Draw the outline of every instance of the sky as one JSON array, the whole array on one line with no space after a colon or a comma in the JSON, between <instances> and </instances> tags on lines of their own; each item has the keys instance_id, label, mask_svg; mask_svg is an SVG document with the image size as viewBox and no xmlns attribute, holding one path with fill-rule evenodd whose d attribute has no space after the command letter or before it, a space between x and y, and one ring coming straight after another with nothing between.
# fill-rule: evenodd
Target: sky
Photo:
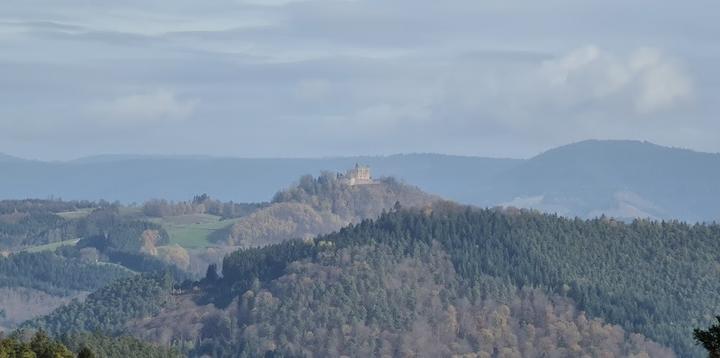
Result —
<instances>
[{"instance_id":1,"label":"sky","mask_svg":"<svg viewBox=\"0 0 720 358\"><path fill-rule=\"evenodd\" d=\"M497 157L526 158L553 147L587 139L634 139L709 152L720 152L720 124L717 107L720 103L720 22L716 21L720 3L715 0L676 1L624 0L585 1L569 0L524 1L430 0L213 0L3 0L0 4L0 152L32 159L61 160L100 154L194 154L241 157L315 157L426 152Z\"/></svg>"}]
</instances>

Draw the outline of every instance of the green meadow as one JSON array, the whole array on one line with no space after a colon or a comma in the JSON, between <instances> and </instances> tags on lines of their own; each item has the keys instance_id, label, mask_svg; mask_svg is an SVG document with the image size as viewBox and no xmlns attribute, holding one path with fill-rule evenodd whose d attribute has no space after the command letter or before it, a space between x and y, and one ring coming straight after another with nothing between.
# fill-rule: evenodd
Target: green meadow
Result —
<instances>
[{"instance_id":1,"label":"green meadow","mask_svg":"<svg viewBox=\"0 0 720 358\"><path fill-rule=\"evenodd\" d=\"M77 244L80 239L69 239L71 240L60 241L42 245L34 246L27 248L22 251L34 253L33 252L53 251L62 246L74 245Z\"/></svg>"},{"instance_id":2,"label":"green meadow","mask_svg":"<svg viewBox=\"0 0 720 358\"><path fill-rule=\"evenodd\" d=\"M179 245L187 249L202 248L215 245L210 240L212 234L217 231L223 229L229 229L236 220L223 220L218 216L203 214L186 215L167 217L155 220L154 221L162 225L169 234L171 243Z\"/></svg>"}]
</instances>

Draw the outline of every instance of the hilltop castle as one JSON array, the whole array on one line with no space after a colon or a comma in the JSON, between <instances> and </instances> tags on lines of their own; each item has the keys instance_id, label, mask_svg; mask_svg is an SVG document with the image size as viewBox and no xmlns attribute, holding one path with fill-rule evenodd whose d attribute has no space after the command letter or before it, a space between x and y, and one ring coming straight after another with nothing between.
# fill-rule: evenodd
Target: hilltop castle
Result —
<instances>
[{"instance_id":1,"label":"hilltop castle","mask_svg":"<svg viewBox=\"0 0 720 358\"><path fill-rule=\"evenodd\" d=\"M348 185L352 186L357 185L375 184L371 177L370 167L366 166L362 166L357 163L354 168L348 170L342 177L343 181Z\"/></svg>"}]
</instances>

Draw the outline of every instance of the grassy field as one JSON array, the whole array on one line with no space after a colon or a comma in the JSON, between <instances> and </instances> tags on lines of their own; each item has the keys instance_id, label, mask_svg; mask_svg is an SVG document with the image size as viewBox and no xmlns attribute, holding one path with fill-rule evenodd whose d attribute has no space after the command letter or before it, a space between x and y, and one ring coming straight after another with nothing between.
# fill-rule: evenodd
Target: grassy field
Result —
<instances>
[{"instance_id":1,"label":"grassy field","mask_svg":"<svg viewBox=\"0 0 720 358\"><path fill-rule=\"evenodd\" d=\"M203 214L191 214L150 220L163 226L169 235L171 244L177 244L187 249L204 248L204 247L215 246L210 240L211 234L219 230L229 228L237 220L223 220L218 216ZM73 239L64 241L30 247L22 251L31 252L52 251L61 246L78 244L79 239ZM67 219L76 219L89 215L90 209L59 213L59 215ZM124 214L139 214L135 211L131 212L127 212Z\"/></svg>"},{"instance_id":2,"label":"grassy field","mask_svg":"<svg viewBox=\"0 0 720 358\"><path fill-rule=\"evenodd\" d=\"M212 233L221 229L227 228L235 222L234 220L220 220L220 217L206 214L195 214L191 215L187 215L168 217L152 221L154 221L162 225L169 234L171 243L177 244L187 249L201 248L210 246L214 246L209 240Z\"/></svg>"},{"instance_id":3,"label":"grassy field","mask_svg":"<svg viewBox=\"0 0 720 358\"><path fill-rule=\"evenodd\" d=\"M26 252L32 252L53 251L59 247L64 246L77 244L80 239L72 239L70 240L61 241L43 245L35 246L22 250Z\"/></svg>"},{"instance_id":4,"label":"grassy field","mask_svg":"<svg viewBox=\"0 0 720 358\"><path fill-rule=\"evenodd\" d=\"M129 216L142 216L143 212L143 210L141 206L121 206L119 209L119 214L126 217Z\"/></svg>"},{"instance_id":5,"label":"grassy field","mask_svg":"<svg viewBox=\"0 0 720 358\"><path fill-rule=\"evenodd\" d=\"M69 220L74 219L78 219L83 218L87 216L91 213L93 209L92 208L88 208L86 209L82 209L74 211L62 212L56 214L61 217Z\"/></svg>"}]
</instances>

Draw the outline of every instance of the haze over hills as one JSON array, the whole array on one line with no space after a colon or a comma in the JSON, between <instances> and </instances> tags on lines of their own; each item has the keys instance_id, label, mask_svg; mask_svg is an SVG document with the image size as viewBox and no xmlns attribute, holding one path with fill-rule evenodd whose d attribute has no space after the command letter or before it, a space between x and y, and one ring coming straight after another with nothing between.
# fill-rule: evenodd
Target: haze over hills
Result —
<instances>
[{"instance_id":1,"label":"haze over hills","mask_svg":"<svg viewBox=\"0 0 720 358\"><path fill-rule=\"evenodd\" d=\"M159 0L114 2L66 0L38 1L0 0L0 259L0 358L278 358L282 357L483 358L720 358L720 85L719 51L711 36L720 32L720 1L665 2L635 1L509 1L237 0L208 2Z\"/></svg>"},{"instance_id":2,"label":"haze over hills","mask_svg":"<svg viewBox=\"0 0 720 358\"><path fill-rule=\"evenodd\" d=\"M549 150L502 173L491 182L496 201L512 199L509 203L524 207L531 207L561 214L591 217L603 214L622 218L647 217L662 219L674 218L692 221L715 220L720 219L720 208L717 204L720 196L720 154L703 153L682 149L664 147L647 142L627 141L586 141Z\"/></svg>"},{"instance_id":3,"label":"haze over hills","mask_svg":"<svg viewBox=\"0 0 720 358\"><path fill-rule=\"evenodd\" d=\"M141 202L150 198L184 200L199 192L205 192L216 198L241 202L267 201L278 188L289 187L294 179L304 174L343 170L359 162L371 166L374 177L391 176L413 184L426 191L459 202L481 206L507 205L534 208L569 216L593 217L604 214L621 218L642 217L696 221L720 220L720 208L715 204L720 196L720 155L666 147L639 141L601 141L591 140L572 144L550 150L529 159L501 159L431 154L415 154L368 157L273 159L218 158L199 156L97 156L66 162L48 162L0 159L0 198L48 197L52 196L67 199L99 199Z\"/></svg>"},{"instance_id":4,"label":"haze over hills","mask_svg":"<svg viewBox=\"0 0 720 358\"><path fill-rule=\"evenodd\" d=\"M0 163L0 198L46 198L52 196L65 199L92 200L104 199L109 201L140 202L153 198L161 198L169 200L185 200L199 193L206 193L215 198L240 202L257 202L270 200L279 188L288 188L302 175L331 171L343 172L357 163L368 164L372 169L374 177L391 176L418 186L427 191L447 197L460 199L468 193L467 189L485 183L493 176L522 162L514 159L498 159L428 154L409 154L383 157L366 157L278 159L219 158L195 156L97 156L65 162L51 162L27 161Z\"/></svg>"},{"instance_id":5,"label":"haze over hills","mask_svg":"<svg viewBox=\"0 0 720 358\"><path fill-rule=\"evenodd\" d=\"M317 177L308 174L264 203L226 203L200 194L187 201L152 200L139 207L104 202L41 200L0 201L0 232L8 250L0 253L0 281L8 287L0 293L0 308L6 328L41 329L71 347L74 335L82 337L75 347L87 344L89 331L114 345L128 335L160 349L171 349L183 356L434 356L575 356L700 357L701 351L692 341L692 328L708 325L718 304L717 262L719 225L639 220L627 223L611 219L578 220L511 208L480 209L448 202L391 178L371 180L365 168L357 167L343 175L326 172ZM559 157L561 167L570 160L558 154L581 146L585 157L596 163L623 162L614 154L606 157L595 152L602 142L586 142L549 152L538 158ZM491 177L512 187L514 179L533 171L534 158ZM558 178L570 177L565 190L548 191L543 200L561 192L587 194L573 186L578 179L560 170ZM572 163L573 170L595 178L581 161ZM497 190L496 195L525 195ZM132 356L114 351L108 357Z\"/></svg>"},{"instance_id":6,"label":"haze over hills","mask_svg":"<svg viewBox=\"0 0 720 358\"><path fill-rule=\"evenodd\" d=\"M0 153L0 162L6 163L9 162L21 162L28 161L21 158L16 157Z\"/></svg>"}]
</instances>

